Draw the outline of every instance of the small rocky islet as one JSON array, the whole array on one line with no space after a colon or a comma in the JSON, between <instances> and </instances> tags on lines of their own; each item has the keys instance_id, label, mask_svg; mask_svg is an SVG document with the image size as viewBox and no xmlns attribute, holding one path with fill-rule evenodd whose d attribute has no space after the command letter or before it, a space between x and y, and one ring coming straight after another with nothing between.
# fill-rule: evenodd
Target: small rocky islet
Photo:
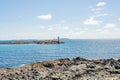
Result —
<instances>
[{"instance_id":1,"label":"small rocky islet","mask_svg":"<svg viewBox=\"0 0 120 80\"><path fill-rule=\"evenodd\" d=\"M24 66L17 68L12 68L0 69L0 80L120 80L120 58L116 59L103 59L89 60L84 58L78 57L71 59L68 58L60 59L52 61L46 61L33 63L24 65Z\"/></svg>"},{"instance_id":2,"label":"small rocky islet","mask_svg":"<svg viewBox=\"0 0 120 80\"><path fill-rule=\"evenodd\" d=\"M56 40L31 40L33 41L25 40L15 40L13 41L0 41L0 44L63 44L64 42Z\"/></svg>"}]
</instances>

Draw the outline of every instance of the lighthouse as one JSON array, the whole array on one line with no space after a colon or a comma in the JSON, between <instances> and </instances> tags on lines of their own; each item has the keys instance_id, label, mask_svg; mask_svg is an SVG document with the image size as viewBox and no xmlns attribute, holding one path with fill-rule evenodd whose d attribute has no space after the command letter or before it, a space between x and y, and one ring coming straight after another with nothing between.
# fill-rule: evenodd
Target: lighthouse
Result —
<instances>
[{"instance_id":1,"label":"lighthouse","mask_svg":"<svg viewBox=\"0 0 120 80\"><path fill-rule=\"evenodd\" d=\"M60 44L60 39L58 35L58 44Z\"/></svg>"}]
</instances>

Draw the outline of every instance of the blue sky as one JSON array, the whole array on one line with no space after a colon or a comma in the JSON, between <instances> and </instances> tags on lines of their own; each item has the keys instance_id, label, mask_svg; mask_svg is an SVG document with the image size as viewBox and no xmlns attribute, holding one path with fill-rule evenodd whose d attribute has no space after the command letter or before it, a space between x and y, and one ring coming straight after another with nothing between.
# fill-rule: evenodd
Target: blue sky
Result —
<instances>
[{"instance_id":1,"label":"blue sky","mask_svg":"<svg viewBox=\"0 0 120 80\"><path fill-rule=\"evenodd\" d=\"M112 39L116 38L120 38L120 12L119 8L120 0L0 0L0 38L1 40L12 39L51 39L55 38L59 36L63 38L82 39L96 39L101 38L99 39L108 38L112 38Z\"/></svg>"}]
</instances>

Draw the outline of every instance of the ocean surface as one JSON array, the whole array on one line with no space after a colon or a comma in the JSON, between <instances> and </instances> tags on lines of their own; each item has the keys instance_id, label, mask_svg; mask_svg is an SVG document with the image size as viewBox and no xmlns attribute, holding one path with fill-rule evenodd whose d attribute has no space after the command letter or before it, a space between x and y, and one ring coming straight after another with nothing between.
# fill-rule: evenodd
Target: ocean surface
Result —
<instances>
[{"instance_id":1,"label":"ocean surface","mask_svg":"<svg viewBox=\"0 0 120 80\"><path fill-rule=\"evenodd\" d=\"M82 57L90 59L107 58L120 58L120 40L117 39L115 40L112 39L110 40L105 39L107 40L90 39L72 40L67 40L67 39L62 41L66 42L63 44L13 44L0 44L0 68L12 68L21 66L21 65L30 63L35 62L49 60L53 60L61 58L74 58L79 56Z\"/></svg>"}]
</instances>

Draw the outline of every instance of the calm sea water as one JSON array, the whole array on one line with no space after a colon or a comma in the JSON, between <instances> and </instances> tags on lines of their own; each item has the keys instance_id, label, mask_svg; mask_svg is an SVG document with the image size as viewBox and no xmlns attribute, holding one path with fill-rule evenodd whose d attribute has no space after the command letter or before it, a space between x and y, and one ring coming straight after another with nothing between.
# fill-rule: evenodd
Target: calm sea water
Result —
<instances>
[{"instance_id":1,"label":"calm sea water","mask_svg":"<svg viewBox=\"0 0 120 80\"><path fill-rule=\"evenodd\" d=\"M39 61L50 60L54 60L60 58L71 58L78 57L78 56L90 59L105 58L120 58L120 40L64 40L65 44L48 44L50 45L44 44L30 44L12 45L0 45L0 68L15 67L17 67L23 64L35 62Z\"/></svg>"}]
</instances>

